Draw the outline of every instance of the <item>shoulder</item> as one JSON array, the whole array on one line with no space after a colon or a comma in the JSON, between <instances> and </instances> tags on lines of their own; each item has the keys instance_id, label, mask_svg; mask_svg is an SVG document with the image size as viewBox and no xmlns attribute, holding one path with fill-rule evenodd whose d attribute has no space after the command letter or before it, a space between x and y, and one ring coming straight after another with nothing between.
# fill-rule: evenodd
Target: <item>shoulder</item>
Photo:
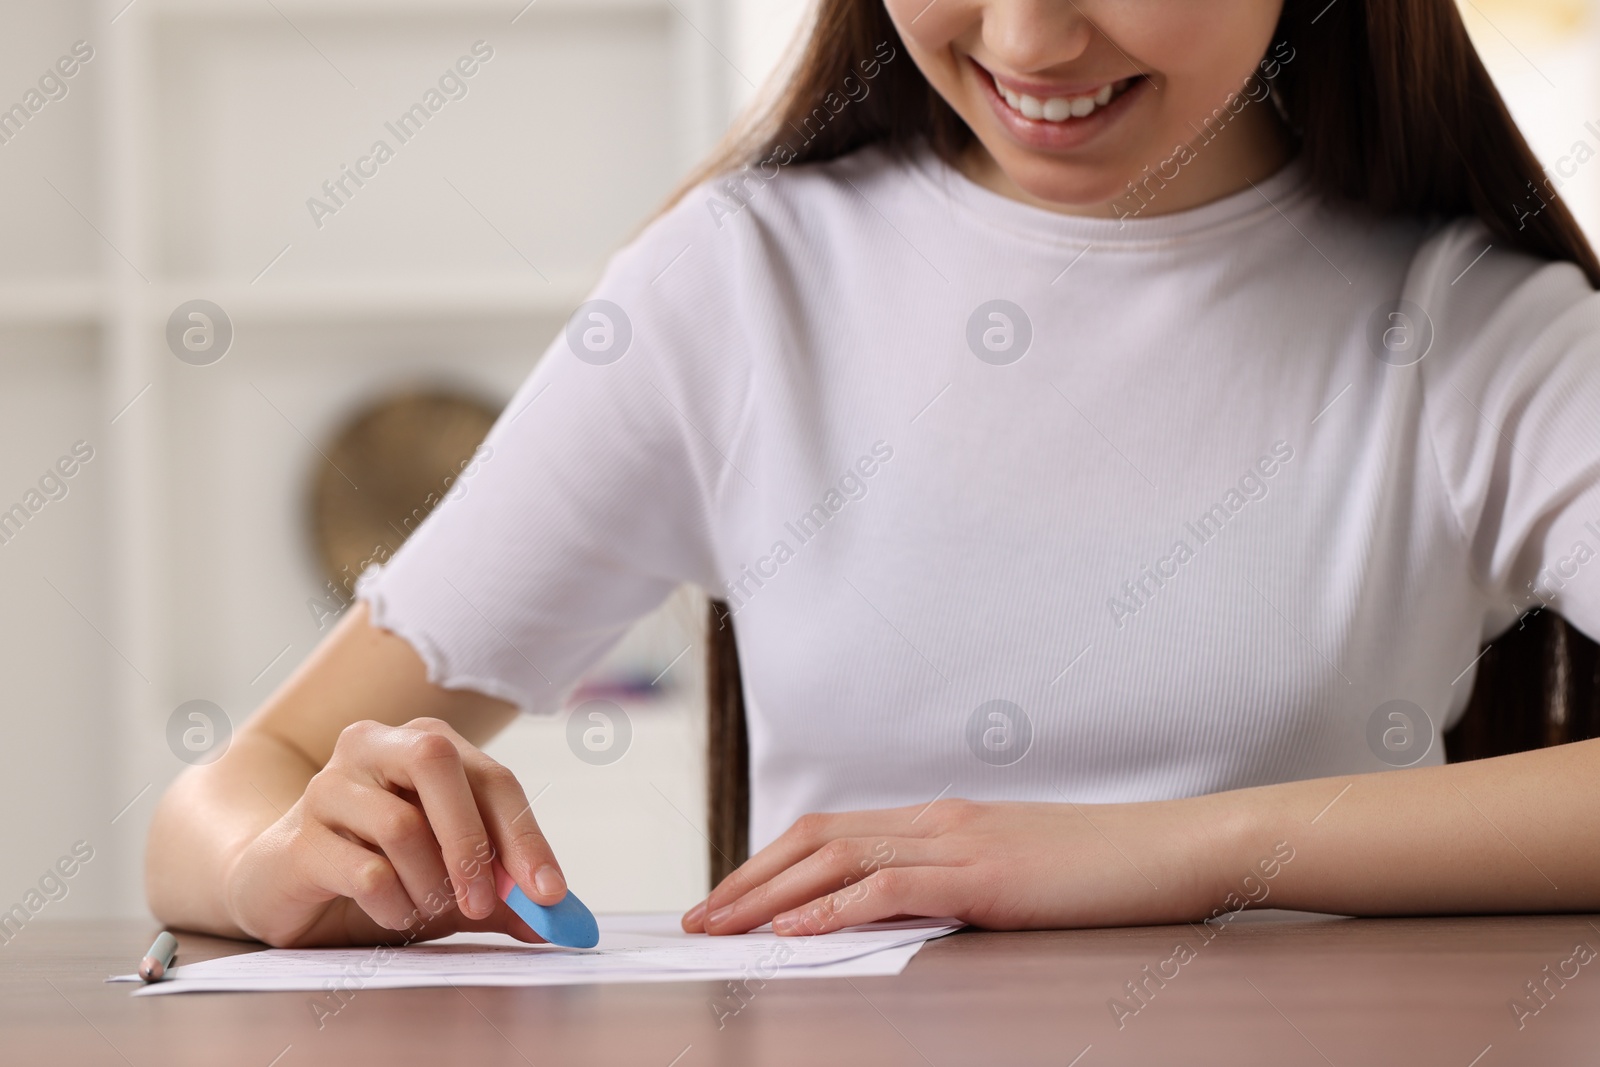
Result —
<instances>
[{"instance_id":1,"label":"shoulder","mask_svg":"<svg viewBox=\"0 0 1600 1067\"><path fill-rule=\"evenodd\" d=\"M1569 459L1593 454L1595 429L1600 421L1600 297L1577 264L1544 259L1509 247L1478 220L1466 219L1443 224L1422 243L1412 261L1398 309L1424 331L1427 344L1415 369L1396 369L1396 374L1416 373L1433 442L1448 477L1459 485L1476 484L1482 492L1498 481L1500 468L1534 463L1541 483L1560 476Z\"/></svg>"},{"instance_id":2,"label":"shoulder","mask_svg":"<svg viewBox=\"0 0 1600 1067\"><path fill-rule=\"evenodd\" d=\"M872 147L820 164L781 163L773 157L693 185L609 259L598 282L552 344L559 364L567 364L565 348L577 364L618 364L617 382L637 372L686 416L719 426L742 418L760 362L785 350L782 339L794 333L776 324L803 325L821 316L853 275L833 265L850 263L869 229L865 217L892 201L891 188L909 182L908 162ZM583 376L586 370L572 365L565 373Z\"/></svg>"},{"instance_id":3,"label":"shoulder","mask_svg":"<svg viewBox=\"0 0 1600 1067\"><path fill-rule=\"evenodd\" d=\"M781 162L794 156L778 151L692 186L610 259L602 285L651 285L672 277L676 286L689 285L709 298L727 297L761 279L760 262L796 258L827 258L860 238L862 218L899 203L918 188L914 157L871 145L833 160L811 163Z\"/></svg>"},{"instance_id":4,"label":"shoulder","mask_svg":"<svg viewBox=\"0 0 1600 1067\"><path fill-rule=\"evenodd\" d=\"M916 153L896 151L882 146L867 146L828 161L797 163L787 145L782 143L765 156L698 186L674 210L697 215L708 231L731 236L730 246L750 254L780 253L801 244L814 255L860 238L863 218L894 208L920 192Z\"/></svg>"},{"instance_id":5,"label":"shoulder","mask_svg":"<svg viewBox=\"0 0 1600 1067\"><path fill-rule=\"evenodd\" d=\"M903 219L917 210L913 198L928 195L911 158L871 146L826 162L781 164L775 155L692 186L611 259L594 295L620 305L655 336L671 340L680 357L703 363L706 355L718 353L749 368L764 355L784 349L779 337L835 314L845 293L876 283L864 266L870 250L898 231L885 218Z\"/></svg>"},{"instance_id":6,"label":"shoulder","mask_svg":"<svg viewBox=\"0 0 1600 1067\"><path fill-rule=\"evenodd\" d=\"M1568 343L1595 329L1600 311L1600 298L1576 263L1547 260L1509 246L1476 218L1461 218L1437 225L1419 245L1409 267L1402 295L1425 315L1433 331L1436 348L1442 353L1476 354L1481 357L1500 357L1529 350L1544 342Z\"/></svg>"}]
</instances>

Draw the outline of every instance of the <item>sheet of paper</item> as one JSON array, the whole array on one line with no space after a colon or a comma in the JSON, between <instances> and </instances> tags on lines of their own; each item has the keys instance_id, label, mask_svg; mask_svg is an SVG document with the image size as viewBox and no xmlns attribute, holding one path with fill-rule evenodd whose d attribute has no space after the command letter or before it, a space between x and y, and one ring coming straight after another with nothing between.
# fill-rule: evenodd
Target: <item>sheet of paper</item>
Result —
<instances>
[{"instance_id":1,"label":"sheet of paper","mask_svg":"<svg viewBox=\"0 0 1600 1067\"><path fill-rule=\"evenodd\" d=\"M269 949L189 964L179 963L168 980L139 988L135 996L205 991L329 990L458 985L477 986L553 985L651 981L688 981L896 975L925 942L960 928L959 921L918 919L879 923L812 937L778 937L765 928L745 935L713 938L682 933L676 915L600 915L600 943L592 949L522 944L500 935L460 935L411 946L344 949ZM123 975L111 981L137 981L136 975Z\"/></svg>"}]
</instances>

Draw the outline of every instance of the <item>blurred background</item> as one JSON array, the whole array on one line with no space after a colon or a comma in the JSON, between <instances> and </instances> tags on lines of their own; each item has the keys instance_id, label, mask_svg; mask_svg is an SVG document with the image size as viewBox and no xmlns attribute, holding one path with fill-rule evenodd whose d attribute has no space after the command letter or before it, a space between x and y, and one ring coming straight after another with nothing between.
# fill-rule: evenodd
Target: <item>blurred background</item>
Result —
<instances>
[{"instance_id":1,"label":"blurred background","mask_svg":"<svg viewBox=\"0 0 1600 1067\"><path fill-rule=\"evenodd\" d=\"M0 913L27 899L51 864L85 841L95 856L39 917L142 915L141 846L156 796L185 763L206 758L311 651L341 613L360 567L388 554L463 472L478 438L620 245L646 220L773 69L808 10L799 0L0 0L0 116L0 823ZM567 700L630 736L603 759L569 741L568 714L520 721L489 749L519 774L574 883L598 910L687 907L705 888L700 606L686 594L643 623ZM1592 237L1600 233L1600 0L1462 0L1467 22L1513 111Z\"/></svg>"}]
</instances>

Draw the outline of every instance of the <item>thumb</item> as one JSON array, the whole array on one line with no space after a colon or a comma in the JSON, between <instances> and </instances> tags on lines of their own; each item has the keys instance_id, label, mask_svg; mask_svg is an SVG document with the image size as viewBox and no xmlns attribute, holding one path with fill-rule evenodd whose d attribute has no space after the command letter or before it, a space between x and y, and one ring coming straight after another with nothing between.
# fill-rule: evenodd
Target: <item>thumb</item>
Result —
<instances>
[{"instance_id":1,"label":"thumb","mask_svg":"<svg viewBox=\"0 0 1600 1067\"><path fill-rule=\"evenodd\" d=\"M512 909L502 901L497 908L491 919L502 918L501 931L523 942L533 944L548 944L546 940L540 936Z\"/></svg>"},{"instance_id":2,"label":"thumb","mask_svg":"<svg viewBox=\"0 0 1600 1067\"><path fill-rule=\"evenodd\" d=\"M489 916L476 920L469 919L457 912L456 930L460 932L479 933L503 933L527 944L546 944L546 940L541 937L512 909L501 900Z\"/></svg>"}]
</instances>

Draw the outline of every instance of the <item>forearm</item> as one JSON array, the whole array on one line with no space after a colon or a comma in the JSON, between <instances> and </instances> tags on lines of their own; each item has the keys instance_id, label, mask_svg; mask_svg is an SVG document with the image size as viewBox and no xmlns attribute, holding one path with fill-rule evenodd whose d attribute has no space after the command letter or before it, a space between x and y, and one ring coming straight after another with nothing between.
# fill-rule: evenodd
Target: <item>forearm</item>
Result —
<instances>
[{"instance_id":1,"label":"forearm","mask_svg":"<svg viewBox=\"0 0 1600 1067\"><path fill-rule=\"evenodd\" d=\"M319 768L302 753L266 731L245 728L236 738L225 755L213 764L190 768L168 789L155 813L147 843L146 886L150 909L164 924L226 936L245 937L228 911L226 896L229 869L241 851L276 821L303 794L307 783Z\"/></svg>"},{"instance_id":2,"label":"forearm","mask_svg":"<svg viewBox=\"0 0 1600 1067\"><path fill-rule=\"evenodd\" d=\"M1287 783L1231 793L1243 814L1229 860L1249 863L1260 848L1282 840L1295 855L1267 885L1268 896L1255 905L1355 915L1600 911L1600 854L1583 844L1600 840L1600 741L1590 741L1516 755L1452 765Z\"/></svg>"},{"instance_id":3,"label":"forearm","mask_svg":"<svg viewBox=\"0 0 1600 1067\"><path fill-rule=\"evenodd\" d=\"M495 734L517 711L502 701L468 690L448 690L428 683L422 661L403 639L369 625L366 606L360 602L350 609L331 634L238 732L223 757L209 765L188 769L168 790L155 814L146 851L146 884L150 908L164 923L236 937L243 933L229 909L230 892L263 888L262 879L241 888L231 876L238 857L251 845L276 843L264 833L301 799L313 777L326 768L343 732L354 723L368 721L396 726L422 716L435 716L474 744ZM300 904L306 872L285 870L265 881L287 893L270 907Z\"/></svg>"}]
</instances>

